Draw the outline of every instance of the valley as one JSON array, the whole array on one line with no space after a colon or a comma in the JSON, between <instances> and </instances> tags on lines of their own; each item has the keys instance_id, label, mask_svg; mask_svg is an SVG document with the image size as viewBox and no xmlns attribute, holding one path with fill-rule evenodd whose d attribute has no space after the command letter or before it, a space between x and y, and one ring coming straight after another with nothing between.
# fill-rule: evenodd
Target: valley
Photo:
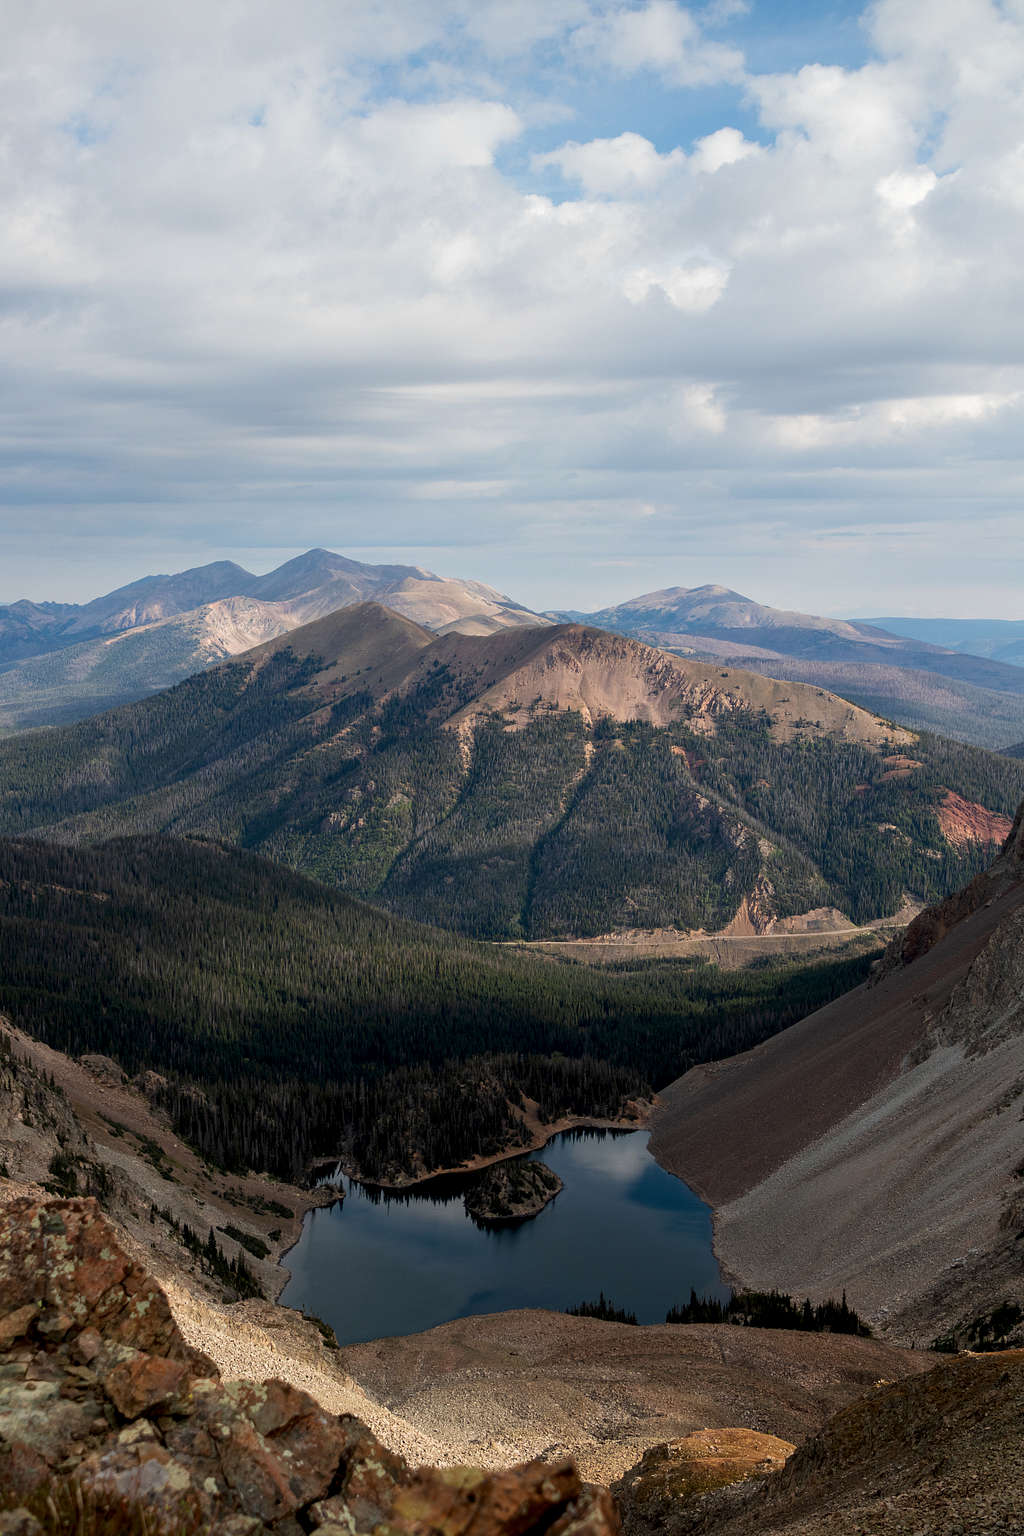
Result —
<instances>
[{"instance_id":1,"label":"valley","mask_svg":"<svg viewBox=\"0 0 1024 1536\"><path fill-rule=\"evenodd\" d=\"M2 1006L13 1023L59 1051L111 1055L132 1078L142 1074L154 1104L214 1165L233 1170L261 1169L296 1183L317 1160L342 1160L350 1173L395 1183L544 1140L542 1127L572 1118L639 1119L638 1103L697 1059L744 1048L848 989L868 968L864 958L721 975L708 965L659 965L598 970L481 945L391 916L243 852L204 843L140 837L84 850L0 841L0 940L5 958Z\"/></svg>"},{"instance_id":2,"label":"valley","mask_svg":"<svg viewBox=\"0 0 1024 1536\"><path fill-rule=\"evenodd\" d=\"M556 0L17 1L2 8L0 138L0 1536L1024 1536L1024 0Z\"/></svg>"},{"instance_id":3,"label":"valley","mask_svg":"<svg viewBox=\"0 0 1024 1536\"><path fill-rule=\"evenodd\" d=\"M390 1449L443 1467L470 1460L501 1469L532 1455L573 1454L588 1477L617 1484L627 1522L639 1519L630 1470L645 1452L716 1425L776 1437L778 1477L806 1477L796 1445L863 1407L880 1377L908 1415L932 1411L911 1394L945 1350L1019 1343L1019 1190L1021 827L1024 763L884 720L820 688L683 656L573 622L439 635L377 603L354 602L132 705L0 743L0 1185L3 1201L48 1198L46 1222L99 1202L165 1289L182 1338L227 1372L277 1375L333 1413L356 1413ZM728 1298L731 1285L853 1305L871 1338L661 1318L693 1297ZM553 1171L513 1210L513 1172L544 1158ZM564 1314L601 1294L638 1325ZM713 1528L746 1530L736 1499Z\"/></svg>"}]
</instances>

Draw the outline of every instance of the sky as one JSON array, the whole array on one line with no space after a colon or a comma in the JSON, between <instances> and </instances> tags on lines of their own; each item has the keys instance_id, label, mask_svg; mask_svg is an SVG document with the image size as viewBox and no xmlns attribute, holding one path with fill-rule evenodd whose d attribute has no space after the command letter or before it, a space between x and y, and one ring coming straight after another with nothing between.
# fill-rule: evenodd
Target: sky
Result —
<instances>
[{"instance_id":1,"label":"sky","mask_svg":"<svg viewBox=\"0 0 1024 1536\"><path fill-rule=\"evenodd\" d=\"M1024 617L1024 0L908 0L802 5L795 0L435 0L0 0L0 599L83 600L142 575L231 557L261 572L311 545L487 581L532 607L593 609L658 587L719 582L778 606L828 613Z\"/></svg>"}]
</instances>

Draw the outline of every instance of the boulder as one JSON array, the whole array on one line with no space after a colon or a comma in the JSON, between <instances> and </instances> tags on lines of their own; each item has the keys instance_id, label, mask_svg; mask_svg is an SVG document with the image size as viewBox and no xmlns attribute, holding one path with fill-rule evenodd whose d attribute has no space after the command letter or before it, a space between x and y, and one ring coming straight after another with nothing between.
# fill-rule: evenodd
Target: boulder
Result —
<instances>
[{"instance_id":1,"label":"boulder","mask_svg":"<svg viewBox=\"0 0 1024 1536\"><path fill-rule=\"evenodd\" d=\"M772 1435L741 1428L704 1429L680 1439L650 1448L639 1462L614 1485L626 1536L676 1536L700 1526L706 1506L706 1496L716 1491L780 1469L796 1447Z\"/></svg>"}]
</instances>

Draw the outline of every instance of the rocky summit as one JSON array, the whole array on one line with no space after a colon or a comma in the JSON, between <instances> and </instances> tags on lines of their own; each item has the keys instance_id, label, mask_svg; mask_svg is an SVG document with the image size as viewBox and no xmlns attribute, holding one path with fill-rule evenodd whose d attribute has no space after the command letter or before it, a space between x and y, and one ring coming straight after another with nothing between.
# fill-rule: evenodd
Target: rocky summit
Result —
<instances>
[{"instance_id":1,"label":"rocky summit","mask_svg":"<svg viewBox=\"0 0 1024 1536\"><path fill-rule=\"evenodd\" d=\"M308 1395L280 1381L222 1381L210 1359L185 1344L161 1289L125 1251L93 1199L36 1201L22 1198L0 1214L0 1511L0 1531L32 1536L44 1530L85 1529L145 1530L153 1536L182 1536L201 1530L219 1536L256 1536L265 1531L343 1536L385 1528L393 1536L531 1536L616 1536L619 1521L607 1491L584 1487L572 1461L538 1462L494 1473L466 1467L412 1470L352 1415L329 1415Z\"/></svg>"}]
</instances>

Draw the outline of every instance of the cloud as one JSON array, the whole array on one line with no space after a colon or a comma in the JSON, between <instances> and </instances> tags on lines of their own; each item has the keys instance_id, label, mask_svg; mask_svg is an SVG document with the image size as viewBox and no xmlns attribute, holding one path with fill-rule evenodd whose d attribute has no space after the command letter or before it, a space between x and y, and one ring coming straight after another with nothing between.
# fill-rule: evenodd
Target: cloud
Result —
<instances>
[{"instance_id":1,"label":"cloud","mask_svg":"<svg viewBox=\"0 0 1024 1536\"><path fill-rule=\"evenodd\" d=\"M732 14L729 49L710 36L726 12L581 0L526 5L412 0L257 0L245 7L144 7L121 0L44 0L12 9L0 64L0 516L9 584L45 548L75 566L89 538L169 564L168 546L327 543L506 550L478 574L508 587L500 562L528 556L551 573L560 528L598 559L650 558L653 569L703 539L726 581L740 545L771 561L780 538L814 580L823 580L831 520L860 523L881 548L890 521L912 504L919 556L940 562L963 518L1020 516L1024 317L1019 302L1024 196L1024 8L981 0L880 0L865 15L871 57L862 66L808 59L791 71L758 75L742 62L743 16ZM872 580L868 556L835 569L845 581ZM767 505L778 519L766 543L755 530ZM567 551L566 582L586 574Z\"/></svg>"},{"instance_id":2,"label":"cloud","mask_svg":"<svg viewBox=\"0 0 1024 1536\"><path fill-rule=\"evenodd\" d=\"M534 169L554 167L566 178L579 182L587 192L600 195L621 196L652 191L660 187L671 173L685 164L686 154L679 147L661 155L649 140L635 132L626 132L613 139L594 140L584 143L569 141L556 150L533 156Z\"/></svg>"},{"instance_id":3,"label":"cloud","mask_svg":"<svg viewBox=\"0 0 1024 1536\"><path fill-rule=\"evenodd\" d=\"M629 273L623 282L623 291L633 305L645 304L653 292L660 293L676 309L685 313L703 313L715 305L723 294L728 278L727 270L713 264L696 262L684 266L674 266L655 271L642 267Z\"/></svg>"},{"instance_id":4,"label":"cloud","mask_svg":"<svg viewBox=\"0 0 1024 1536\"><path fill-rule=\"evenodd\" d=\"M596 64L625 75L649 70L672 80L676 85L697 86L742 79L744 58L739 50L706 39L694 14L670 0L648 0L640 9L618 4L592 17L573 33L573 46Z\"/></svg>"}]
</instances>

